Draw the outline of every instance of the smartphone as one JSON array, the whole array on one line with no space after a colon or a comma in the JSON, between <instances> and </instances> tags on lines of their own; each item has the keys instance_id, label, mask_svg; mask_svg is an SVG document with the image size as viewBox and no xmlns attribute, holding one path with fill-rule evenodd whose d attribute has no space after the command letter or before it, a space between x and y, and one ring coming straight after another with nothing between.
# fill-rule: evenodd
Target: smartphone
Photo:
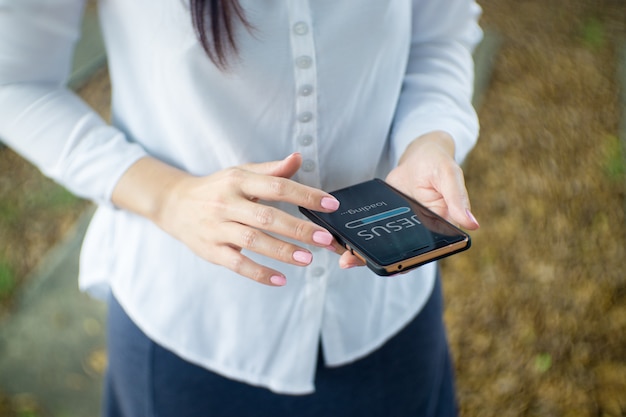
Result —
<instances>
[{"instance_id":1,"label":"smartphone","mask_svg":"<svg viewBox=\"0 0 626 417\"><path fill-rule=\"evenodd\" d=\"M299 207L300 211L313 222L327 229L341 245L365 262L369 268L377 274L383 276L393 275L468 249L471 245L470 236L424 206L380 179L374 179L329 193L340 201L340 208L334 213L323 213Z\"/></svg>"}]
</instances>

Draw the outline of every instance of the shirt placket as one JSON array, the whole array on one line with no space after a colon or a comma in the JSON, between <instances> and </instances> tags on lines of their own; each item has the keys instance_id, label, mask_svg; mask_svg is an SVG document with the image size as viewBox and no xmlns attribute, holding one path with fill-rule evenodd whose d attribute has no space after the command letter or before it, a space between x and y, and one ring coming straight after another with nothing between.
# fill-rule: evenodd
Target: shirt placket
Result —
<instances>
[{"instance_id":1,"label":"shirt placket","mask_svg":"<svg viewBox=\"0 0 626 417\"><path fill-rule=\"evenodd\" d=\"M315 187L321 187L317 142L318 116L317 66L311 16L308 0L289 0L290 38L295 85L295 105L294 148L303 155L303 163L298 175L299 182Z\"/></svg>"},{"instance_id":2,"label":"shirt placket","mask_svg":"<svg viewBox=\"0 0 626 417\"><path fill-rule=\"evenodd\" d=\"M294 88L295 104L294 148L303 155L303 163L298 173L298 181L317 188L321 188L320 167L318 149L318 102L317 65L309 0L289 0L289 21L291 48L295 84ZM308 352L312 360L307 366L307 373L314 374L315 361L320 332L325 296L328 280L328 264L331 254L324 249L312 247L313 261L306 269L302 303L300 303L300 311L303 323L310 323L311 327L300 326L300 335L298 339L301 349Z\"/></svg>"}]
</instances>

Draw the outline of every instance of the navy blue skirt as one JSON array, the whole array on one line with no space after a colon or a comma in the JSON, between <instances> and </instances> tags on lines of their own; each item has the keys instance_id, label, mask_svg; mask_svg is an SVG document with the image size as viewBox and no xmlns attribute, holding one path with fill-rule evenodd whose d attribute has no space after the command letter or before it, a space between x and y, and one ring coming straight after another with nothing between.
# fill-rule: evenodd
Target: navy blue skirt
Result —
<instances>
[{"instance_id":1,"label":"navy blue skirt","mask_svg":"<svg viewBox=\"0 0 626 417\"><path fill-rule=\"evenodd\" d=\"M276 394L266 389L231 380L188 362L153 342L131 321L113 296L109 304L108 335L109 366L106 376L103 403L103 417L236 417L259 416L284 417L405 416L457 416L453 373L442 316L441 280L437 278L435 289L422 311L400 332L379 349L362 359L344 366L333 368L325 367L320 348L315 380L316 390L314 394L298 396Z\"/></svg>"}]
</instances>

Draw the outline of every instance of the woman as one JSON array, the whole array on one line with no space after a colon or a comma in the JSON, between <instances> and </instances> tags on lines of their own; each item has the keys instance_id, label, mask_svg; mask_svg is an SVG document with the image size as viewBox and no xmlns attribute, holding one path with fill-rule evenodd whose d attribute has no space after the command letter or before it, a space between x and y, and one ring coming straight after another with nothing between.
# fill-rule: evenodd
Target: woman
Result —
<instances>
[{"instance_id":1,"label":"woman","mask_svg":"<svg viewBox=\"0 0 626 417\"><path fill-rule=\"evenodd\" d=\"M442 321L440 286L435 263L398 277L376 277L334 242L330 233L298 216L296 206L330 212L338 209L338 202L326 192L379 176L464 228L476 229L459 164L476 141L478 126L470 101L473 76L471 50L480 37L478 6L472 0L347 0L343 1L201 0L182 1L100 0L99 9L113 90L111 127L64 86L85 0L0 0L0 137L56 181L99 204L82 247L80 288L109 301L109 362L103 411L105 416L290 415L455 415L453 379Z\"/></svg>"}]
</instances>

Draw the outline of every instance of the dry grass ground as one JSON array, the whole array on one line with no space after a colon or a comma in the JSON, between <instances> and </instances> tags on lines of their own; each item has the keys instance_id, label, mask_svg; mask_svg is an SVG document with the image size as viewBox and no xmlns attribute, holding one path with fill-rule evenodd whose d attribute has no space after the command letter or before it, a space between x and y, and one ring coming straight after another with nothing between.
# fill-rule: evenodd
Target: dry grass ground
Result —
<instances>
[{"instance_id":1,"label":"dry grass ground","mask_svg":"<svg viewBox=\"0 0 626 417\"><path fill-rule=\"evenodd\" d=\"M617 39L626 38L626 3L622 0L483 0L483 25L497 31L503 38L491 86L480 111L482 133L478 146L466 161L466 177L474 209L483 227L473 235L474 248L443 262L449 334L457 369L459 398L463 416L626 416L626 242L624 165L618 137L619 111L616 60ZM3 149L0 154L0 304L6 310L15 289L52 243L72 224L84 207L11 152ZM80 93L104 114L108 104L108 81L104 72ZM0 394L0 416L35 415L35 406L23 406L24 414Z\"/></svg>"},{"instance_id":2,"label":"dry grass ground","mask_svg":"<svg viewBox=\"0 0 626 417\"><path fill-rule=\"evenodd\" d=\"M446 317L457 367L459 397L464 416L626 416L626 243L624 166L618 137L619 113L616 56L617 41L626 35L626 3L614 0L483 0L484 24L503 35L503 44L496 62L492 84L480 112L482 128L481 139L466 163L466 177L475 212L483 226L474 236L474 248L445 262Z\"/></svg>"}]
</instances>

